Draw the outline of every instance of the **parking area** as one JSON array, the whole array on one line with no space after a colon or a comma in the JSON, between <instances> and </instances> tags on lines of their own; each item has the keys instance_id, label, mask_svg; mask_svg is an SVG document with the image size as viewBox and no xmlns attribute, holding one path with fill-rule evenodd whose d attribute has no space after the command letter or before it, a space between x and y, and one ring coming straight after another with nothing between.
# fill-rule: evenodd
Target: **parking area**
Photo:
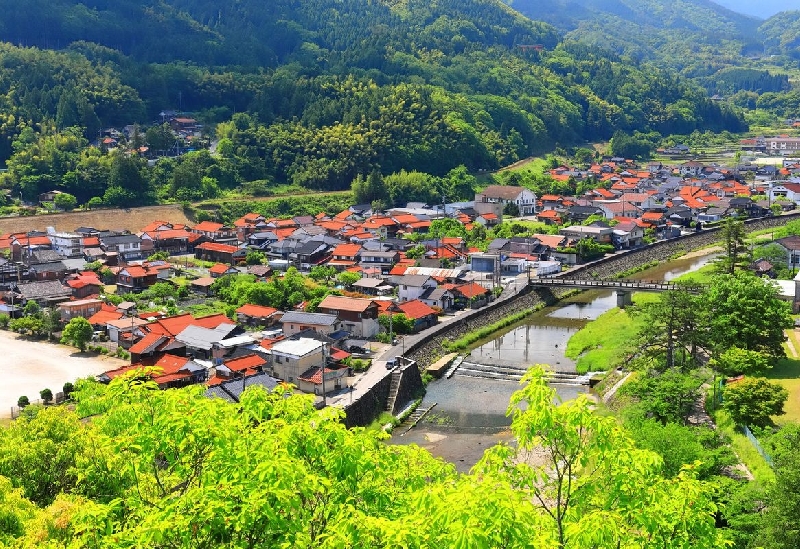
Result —
<instances>
[{"instance_id":1,"label":"parking area","mask_svg":"<svg viewBox=\"0 0 800 549\"><path fill-rule=\"evenodd\" d=\"M48 387L53 393L60 392L65 382L74 382L76 379L98 374L124 365L128 361L91 354L80 354L77 349L68 346L18 339L17 334L8 331L0 330L0 375L2 379L0 386L0 417L11 417L11 406L15 406L19 397L25 395L33 402L39 398L39 391Z\"/></svg>"}]
</instances>

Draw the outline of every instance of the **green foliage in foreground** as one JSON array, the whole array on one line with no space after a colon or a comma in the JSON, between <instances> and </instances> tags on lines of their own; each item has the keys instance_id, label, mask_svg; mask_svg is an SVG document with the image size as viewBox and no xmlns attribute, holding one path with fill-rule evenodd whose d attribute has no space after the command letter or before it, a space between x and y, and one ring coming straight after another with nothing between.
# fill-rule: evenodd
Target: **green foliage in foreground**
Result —
<instances>
[{"instance_id":1,"label":"green foliage in foreground","mask_svg":"<svg viewBox=\"0 0 800 549\"><path fill-rule=\"evenodd\" d=\"M614 419L595 415L586 396L557 405L539 367L524 377L525 386L513 396L509 409L518 446L497 445L489 450L470 474L462 474L418 447L385 445L382 434L344 428L338 408L315 409L311 395L287 395L282 387L272 394L259 387L247 388L238 405L203 396L203 387L161 391L137 374L115 379L106 389L81 383L75 395L80 409L89 400L95 411L106 410L85 424L70 410L50 408L8 426L0 438L0 506L4 515L0 543L17 548L96 547L100 548L389 547L436 548L465 547L616 548L620 547L715 548L725 544L716 527L710 486L696 479L691 466L671 478L663 478L661 458L636 446Z\"/></svg>"}]
</instances>

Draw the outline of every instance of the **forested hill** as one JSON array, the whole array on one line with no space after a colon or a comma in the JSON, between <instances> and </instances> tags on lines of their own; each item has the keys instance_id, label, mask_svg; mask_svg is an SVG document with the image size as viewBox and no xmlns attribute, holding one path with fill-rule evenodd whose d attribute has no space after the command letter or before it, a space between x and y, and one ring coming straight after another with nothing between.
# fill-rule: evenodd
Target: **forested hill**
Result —
<instances>
[{"instance_id":1,"label":"forested hill","mask_svg":"<svg viewBox=\"0 0 800 549\"><path fill-rule=\"evenodd\" d=\"M94 42L120 51L138 60L147 62L190 61L203 65L229 65L272 67L304 57L324 55L326 65L337 67L342 64L378 69L387 50L408 52L416 44L450 54L471 47L513 46L522 43L539 43L551 48L559 41L556 30L550 26L528 20L494 0L440 0L433 2L417 0L274 0L267 2L256 0L0 0L4 16L0 24L0 38L11 43L57 50L77 41Z\"/></svg>"},{"instance_id":2,"label":"forested hill","mask_svg":"<svg viewBox=\"0 0 800 549\"><path fill-rule=\"evenodd\" d=\"M224 159L204 160L187 199L214 195L215 184L224 189L247 181L288 182L314 188L348 188L354 177L378 169L386 173L408 168L439 175L462 163L471 169L491 169L556 145L609 138L616 130L670 133L744 128L740 115L708 99L706 92L669 72L647 65L636 66L599 49L562 40L554 27L525 18L498 0L225 0L1 0L0 39L9 42L0 48L0 101L4 105L0 131L0 161L9 161L2 183L31 197L46 186L77 192L80 200L103 195L102 161L80 173L80 152L102 127L141 123L143 131L167 108L189 112L210 127L217 123ZM114 191L106 201L143 201L176 196L176 189L162 187L172 173L162 173L152 181L148 195L132 196L136 188L120 189L111 178Z\"/></svg>"},{"instance_id":3,"label":"forested hill","mask_svg":"<svg viewBox=\"0 0 800 549\"><path fill-rule=\"evenodd\" d=\"M709 69L703 65L718 66L725 56L736 56L753 51L761 52L763 48L756 32L760 20L733 12L709 0L508 0L511 5L525 15L552 23L570 37L585 43L600 45L618 53L638 59L650 59L695 76Z\"/></svg>"},{"instance_id":4,"label":"forested hill","mask_svg":"<svg viewBox=\"0 0 800 549\"><path fill-rule=\"evenodd\" d=\"M800 61L800 11L794 10L780 13L770 18L759 27L759 32L763 36L767 53L778 55L785 55L796 60Z\"/></svg>"}]
</instances>

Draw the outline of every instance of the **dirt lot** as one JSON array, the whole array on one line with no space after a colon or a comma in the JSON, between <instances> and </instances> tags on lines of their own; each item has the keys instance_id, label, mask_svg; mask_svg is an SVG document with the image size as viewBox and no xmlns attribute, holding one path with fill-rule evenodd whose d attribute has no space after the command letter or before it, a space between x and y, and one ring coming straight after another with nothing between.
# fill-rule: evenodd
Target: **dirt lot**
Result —
<instances>
[{"instance_id":1,"label":"dirt lot","mask_svg":"<svg viewBox=\"0 0 800 549\"><path fill-rule=\"evenodd\" d=\"M81 226L102 229L127 229L134 233L155 220L167 221L173 223L192 223L186 216L181 205L164 205L129 209L110 209L42 215L26 217L10 217L0 218L0 234L36 230L45 230L49 225L60 231L71 231Z\"/></svg>"},{"instance_id":2,"label":"dirt lot","mask_svg":"<svg viewBox=\"0 0 800 549\"><path fill-rule=\"evenodd\" d=\"M38 399L40 389L49 388L55 393L61 391L64 383L119 367L129 362L103 356L87 355L80 354L75 348L59 345L18 339L15 333L0 330L0 375L3 381L0 385L0 417L10 417L11 406L15 406L20 395L28 396L31 401Z\"/></svg>"}]
</instances>

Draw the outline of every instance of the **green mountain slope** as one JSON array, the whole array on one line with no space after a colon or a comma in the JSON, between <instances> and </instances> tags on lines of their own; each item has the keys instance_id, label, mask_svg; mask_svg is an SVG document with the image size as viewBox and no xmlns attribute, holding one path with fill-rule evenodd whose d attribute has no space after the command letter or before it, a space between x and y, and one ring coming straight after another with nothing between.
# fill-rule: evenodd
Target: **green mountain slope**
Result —
<instances>
[{"instance_id":1,"label":"green mountain slope","mask_svg":"<svg viewBox=\"0 0 800 549\"><path fill-rule=\"evenodd\" d=\"M294 0L212 2L205 0L0 0L0 9L9 14L0 27L0 39L13 43L0 49L0 99L8 116L0 129L0 159L10 161L5 183L32 196L41 186L61 185L71 166L62 158L55 173L31 170L29 158L41 158L41 151L28 152L34 139L25 128L46 127L58 132L75 125L84 127L84 138L93 139L99 126L153 121L164 108L190 111L209 124L224 122L217 133L224 138L230 164L208 176L224 188L246 181L290 182L313 188L346 188L357 174L415 169L441 175L461 163L472 169L490 169L560 144L609 138L616 130L687 134L696 129L740 130L743 123L737 114L707 99L705 91L666 71L649 66L637 66L595 48L560 39L555 27L527 19L497 0Z\"/></svg>"},{"instance_id":2,"label":"green mountain slope","mask_svg":"<svg viewBox=\"0 0 800 549\"><path fill-rule=\"evenodd\" d=\"M765 48L769 54L784 55L796 60L800 60L800 11L794 10L780 13L770 18L759 27L759 31L764 38Z\"/></svg>"},{"instance_id":3,"label":"green mountain slope","mask_svg":"<svg viewBox=\"0 0 800 549\"><path fill-rule=\"evenodd\" d=\"M758 39L753 40L759 20L736 13L707 0L511 0L511 5L525 15L552 23L567 33L567 37L607 48L640 60L649 59L674 68L687 71L691 75L708 74L726 59L716 59L724 56L733 57L754 50L762 50Z\"/></svg>"}]
</instances>

